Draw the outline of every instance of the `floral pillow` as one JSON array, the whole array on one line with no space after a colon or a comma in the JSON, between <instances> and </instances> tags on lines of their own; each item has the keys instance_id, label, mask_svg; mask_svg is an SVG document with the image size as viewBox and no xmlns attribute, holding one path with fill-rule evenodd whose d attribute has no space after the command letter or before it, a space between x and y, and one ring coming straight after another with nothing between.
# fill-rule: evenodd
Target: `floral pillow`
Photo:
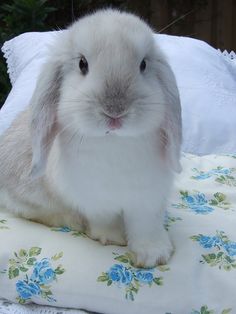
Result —
<instances>
[{"instance_id":1,"label":"floral pillow","mask_svg":"<svg viewBox=\"0 0 236 314\"><path fill-rule=\"evenodd\" d=\"M66 226L59 228L51 228L15 217L3 210L0 211L0 296L23 305L32 302L40 304L81 309L101 313L118 314L122 313L133 314L155 313L166 314L224 314L236 312L235 294L236 270L236 192L236 155L212 155L201 157L186 154L182 159L183 173L177 176L176 183L165 217L165 227L169 232L175 247L175 252L168 264L149 269L135 268L126 247L104 246L90 239L84 234L71 229Z\"/></svg>"}]
</instances>

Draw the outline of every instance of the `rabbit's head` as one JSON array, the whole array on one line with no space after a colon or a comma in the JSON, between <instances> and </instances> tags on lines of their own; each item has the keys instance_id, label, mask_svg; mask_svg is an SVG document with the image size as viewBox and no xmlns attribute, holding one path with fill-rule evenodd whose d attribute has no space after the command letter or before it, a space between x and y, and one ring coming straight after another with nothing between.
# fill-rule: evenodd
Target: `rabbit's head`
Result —
<instances>
[{"instance_id":1,"label":"rabbit's head","mask_svg":"<svg viewBox=\"0 0 236 314\"><path fill-rule=\"evenodd\" d=\"M50 147L57 133L65 130L72 134L87 137L106 136L111 133L120 136L135 136L154 131L159 132L165 153L170 160L174 170L178 169L179 152L181 139L181 113L178 92L174 76L159 47L155 43L152 31L147 24L134 15L112 10L103 10L83 18L64 31L59 33L54 45L50 49L50 56L41 73L32 101L33 114L32 115L33 171L37 172L44 168Z\"/></svg>"}]
</instances>

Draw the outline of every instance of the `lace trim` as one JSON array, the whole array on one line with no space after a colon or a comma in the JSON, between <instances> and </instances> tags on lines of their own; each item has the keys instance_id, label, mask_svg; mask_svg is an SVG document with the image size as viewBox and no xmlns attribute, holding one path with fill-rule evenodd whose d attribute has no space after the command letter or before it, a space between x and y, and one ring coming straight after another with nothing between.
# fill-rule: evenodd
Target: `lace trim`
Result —
<instances>
[{"instance_id":1,"label":"lace trim","mask_svg":"<svg viewBox=\"0 0 236 314\"><path fill-rule=\"evenodd\" d=\"M12 85L13 86L17 78L17 75L15 70L16 68L16 62L12 46L13 46L12 40L8 40L10 41L5 42L1 49L6 60L7 66L7 71L9 75L10 81ZM218 51L226 60L231 61L236 64L236 54L234 51L228 52L227 50L221 51L219 48Z\"/></svg>"},{"instance_id":2,"label":"lace trim","mask_svg":"<svg viewBox=\"0 0 236 314\"><path fill-rule=\"evenodd\" d=\"M50 306L42 306L30 304L28 305L21 305L10 302L3 299L0 299L0 313L3 314L29 314L33 313L38 314L88 314L90 313L84 311L78 310L69 309L52 307Z\"/></svg>"},{"instance_id":3,"label":"lace trim","mask_svg":"<svg viewBox=\"0 0 236 314\"><path fill-rule=\"evenodd\" d=\"M12 85L13 86L16 80L16 74L15 69L16 67L14 55L12 48L12 42L10 41L6 41L8 42L5 42L1 49L3 53L4 58L6 59L7 67L7 72L9 75L10 81Z\"/></svg>"},{"instance_id":4,"label":"lace trim","mask_svg":"<svg viewBox=\"0 0 236 314\"><path fill-rule=\"evenodd\" d=\"M217 50L223 55L225 59L230 60L236 63L236 53L233 51L228 52L227 50L222 51L219 49Z\"/></svg>"}]
</instances>

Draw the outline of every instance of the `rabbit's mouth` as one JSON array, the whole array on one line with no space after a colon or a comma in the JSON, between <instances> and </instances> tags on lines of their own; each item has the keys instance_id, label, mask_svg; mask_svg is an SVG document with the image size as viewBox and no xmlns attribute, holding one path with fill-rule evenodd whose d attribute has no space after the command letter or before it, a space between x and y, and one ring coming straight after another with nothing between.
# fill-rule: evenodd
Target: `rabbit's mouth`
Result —
<instances>
[{"instance_id":1,"label":"rabbit's mouth","mask_svg":"<svg viewBox=\"0 0 236 314\"><path fill-rule=\"evenodd\" d=\"M102 114L105 116L107 127L108 125L109 130L113 130L120 129L122 126L122 122L123 124L124 116L127 114L113 115L105 113Z\"/></svg>"},{"instance_id":2,"label":"rabbit's mouth","mask_svg":"<svg viewBox=\"0 0 236 314\"><path fill-rule=\"evenodd\" d=\"M109 118L108 123L108 125L109 129L113 130L118 129L120 129L122 125L122 119L120 118Z\"/></svg>"}]
</instances>

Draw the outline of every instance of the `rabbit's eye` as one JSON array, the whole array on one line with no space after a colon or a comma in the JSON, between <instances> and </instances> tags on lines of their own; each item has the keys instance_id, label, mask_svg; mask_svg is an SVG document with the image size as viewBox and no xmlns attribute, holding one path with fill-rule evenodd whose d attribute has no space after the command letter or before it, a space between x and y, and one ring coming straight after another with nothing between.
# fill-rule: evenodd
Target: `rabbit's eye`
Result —
<instances>
[{"instance_id":1,"label":"rabbit's eye","mask_svg":"<svg viewBox=\"0 0 236 314\"><path fill-rule=\"evenodd\" d=\"M85 57L82 56L80 59L79 63L79 67L82 74L85 75L88 73L88 63Z\"/></svg>"},{"instance_id":2,"label":"rabbit's eye","mask_svg":"<svg viewBox=\"0 0 236 314\"><path fill-rule=\"evenodd\" d=\"M143 72L145 71L146 67L146 60L145 62L144 58L140 64L140 71Z\"/></svg>"}]
</instances>

